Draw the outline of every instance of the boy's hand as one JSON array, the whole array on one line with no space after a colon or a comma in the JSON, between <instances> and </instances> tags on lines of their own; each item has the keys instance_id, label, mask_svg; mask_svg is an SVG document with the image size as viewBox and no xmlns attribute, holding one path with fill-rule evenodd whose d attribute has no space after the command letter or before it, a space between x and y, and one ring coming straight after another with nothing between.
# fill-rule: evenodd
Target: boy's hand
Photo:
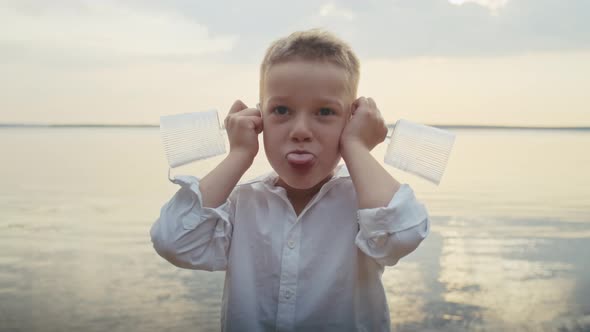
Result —
<instances>
[{"instance_id":1,"label":"boy's hand","mask_svg":"<svg viewBox=\"0 0 590 332\"><path fill-rule=\"evenodd\" d=\"M349 155L354 153L353 150L362 149L372 150L376 145L384 141L387 134L387 128L383 119L373 99L371 98L360 97L353 103L351 116L342 133L340 140L341 152L345 161Z\"/></svg>"},{"instance_id":2,"label":"boy's hand","mask_svg":"<svg viewBox=\"0 0 590 332\"><path fill-rule=\"evenodd\" d=\"M236 100L232 106L224 122L230 145L230 154L239 155L249 159L253 160L259 149L258 136L262 131L263 128L261 114L259 110L255 108L248 108L241 100Z\"/></svg>"}]
</instances>

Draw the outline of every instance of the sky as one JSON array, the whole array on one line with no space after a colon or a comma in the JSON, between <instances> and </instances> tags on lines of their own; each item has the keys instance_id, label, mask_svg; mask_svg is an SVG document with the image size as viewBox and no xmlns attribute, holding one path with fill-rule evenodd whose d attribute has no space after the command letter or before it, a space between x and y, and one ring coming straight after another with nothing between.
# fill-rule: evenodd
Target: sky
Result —
<instances>
[{"instance_id":1,"label":"sky","mask_svg":"<svg viewBox=\"0 0 590 332\"><path fill-rule=\"evenodd\" d=\"M273 41L294 31L318 27L329 30L350 44L361 60L360 95L374 97L387 123L402 118L429 124L548 126L590 126L590 0L451 0L281 1L261 0L239 1L140 0L96 1L68 0L58 1L0 0L0 123L23 123L158 124L161 115L218 109L223 117L236 98L255 106L258 96L258 68L267 46Z\"/></svg>"}]
</instances>

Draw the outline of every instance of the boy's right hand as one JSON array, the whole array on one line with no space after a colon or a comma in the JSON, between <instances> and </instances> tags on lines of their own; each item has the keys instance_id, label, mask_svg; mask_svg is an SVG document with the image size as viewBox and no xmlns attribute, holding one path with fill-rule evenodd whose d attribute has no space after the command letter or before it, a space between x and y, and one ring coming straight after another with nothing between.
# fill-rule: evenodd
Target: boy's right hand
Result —
<instances>
[{"instance_id":1,"label":"boy's right hand","mask_svg":"<svg viewBox=\"0 0 590 332\"><path fill-rule=\"evenodd\" d=\"M236 100L232 106L224 122L230 145L230 154L239 155L253 161L259 149L258 136L262 131L263 127L261 115L260 111L256 108L248 108L241 100Z\"/></svg>"}]
</instances>

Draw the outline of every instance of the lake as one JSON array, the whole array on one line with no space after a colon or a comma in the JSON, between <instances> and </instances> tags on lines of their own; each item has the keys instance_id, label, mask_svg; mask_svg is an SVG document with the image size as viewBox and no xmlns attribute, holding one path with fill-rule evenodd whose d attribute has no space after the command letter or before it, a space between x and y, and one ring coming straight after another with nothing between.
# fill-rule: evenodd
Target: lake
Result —
<instances>
[{"instance_id":1,"label":"lake","mask_svg":"<svg viewBox=\"0 0 590 332\"><path fill-rule=\"evenodd\" d=\"M167 165L157 128L0 128L0 176L0 331L218 331L224 273L184 270L172 266L157 255L151 245L149 230L161 207L178 188L167 180ZM559 130L486 130L460 129L452 156L440 187L387 166L398 180L410 184L428 208L432 221L431 233L418 249L385 272L383 278L389 302L394 331L590 331L590 132ZM175 169L172 173L203 176L219 162L222 156ZM244 178L250 178L270 170L262 151ZM382 161L386 145L382 144L372 152Z\"/></svg>"}]
</instances>

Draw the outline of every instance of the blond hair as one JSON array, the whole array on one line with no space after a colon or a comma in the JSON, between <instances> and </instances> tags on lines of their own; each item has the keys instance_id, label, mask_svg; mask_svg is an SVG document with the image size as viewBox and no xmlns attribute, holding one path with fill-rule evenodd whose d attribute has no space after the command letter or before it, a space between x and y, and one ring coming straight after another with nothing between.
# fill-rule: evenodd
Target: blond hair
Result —
<instances>
[{"instance_id":1,"label":"blond hair","mask_svg":"<svg viewBox=\"0 0 590 332\"><path fill-rule=\"evenodd\" d=\"M299 31L292 33L288 36L277 40L270 45L266 52L260 67L260 100L262 103L262 94L266 76L269 70L273 65L293 60L327 61L341 67L347 72L349 87L349 92L352 98L356 97L360 73L360 62L348 44L327 31L319 29L311 29L304 31Z\"/></svg>"}]
</instances>

